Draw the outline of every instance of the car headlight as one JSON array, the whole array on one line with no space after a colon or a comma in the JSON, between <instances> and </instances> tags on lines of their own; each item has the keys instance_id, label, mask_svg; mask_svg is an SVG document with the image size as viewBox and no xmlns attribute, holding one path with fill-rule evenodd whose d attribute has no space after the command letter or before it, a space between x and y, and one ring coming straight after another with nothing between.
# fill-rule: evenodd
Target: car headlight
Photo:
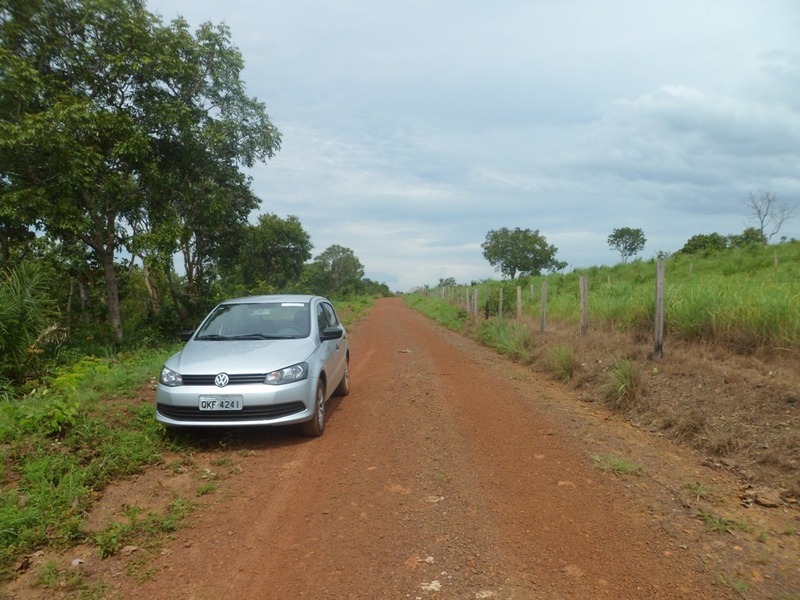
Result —
<instances>
[{"instance_id":1,"label":"car headlight","mask_svg":"<svg viewBox=\"0 0 800 600\"><path fill-rule=\"evenodd\" d=\"M308 376L308 364L304 362L268 373L265 378L264 383L270 385L280 385L294 382L306 379Z\"/></svg>"},{"instance_id":2,"label":"car headlight","mask_svg":"<svg viewBox=\"0 0 800 600\"><path fill-rule=\"evenodd\" d=\"M182 385L182 376L178 373L164 366L161 371L160 380L159 378L160 383L166 386L173 387Z\"/></svg>"}]
</instances>

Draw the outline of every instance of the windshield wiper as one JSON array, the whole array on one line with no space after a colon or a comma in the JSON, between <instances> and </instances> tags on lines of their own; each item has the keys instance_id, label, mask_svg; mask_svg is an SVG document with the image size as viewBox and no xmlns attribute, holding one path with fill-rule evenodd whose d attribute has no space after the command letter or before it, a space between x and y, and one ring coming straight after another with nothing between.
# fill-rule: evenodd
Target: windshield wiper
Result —
<instances>
[{"instance_id":1,"label":"windshield wiper","mask_svg":"<svg viewBox=\"0 0 800 600\"><path fill-rule=\"evenodd\" d=\"M196 340L201 341L207 341L205 340L214 341L219 341L230 340L230 337L217 334L207 334L196 337Z\"/></svg>"},{"instance_id":2,"label":"windshield wiper","mask_svg":"<svg viewBox=\"0 0 800 600\"><path fill-rule=\"evenodd\" d=\"M260 339L258 340L267 339L271 339L273 337L265 334L257 333L251 333L249 334L243 334L232 336L231 335L231 339Z\"/></svg>"},{"instance_id":3,"label":"windshield wiper","mask_svg":"<svg viewBox=\"0 0 800 600\"><path fill-rule=\"evenodd\" d=\"M249 339L266 340L289 339L293 339L298 336L292 335L275 335L256 333L252 333L250 334L245 334L233 336L228 339Z\"/></svg>"}]
</instances>

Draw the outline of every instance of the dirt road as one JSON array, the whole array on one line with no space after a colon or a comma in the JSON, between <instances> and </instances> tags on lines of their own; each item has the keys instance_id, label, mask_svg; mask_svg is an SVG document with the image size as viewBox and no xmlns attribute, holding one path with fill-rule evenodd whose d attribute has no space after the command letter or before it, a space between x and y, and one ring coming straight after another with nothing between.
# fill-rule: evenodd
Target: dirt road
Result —
<instances>
[{"instance_id":1,"label":"dirt road","mask_svg":"<svg viewBox=\"0 0 800 600\"><path fill-rule=\"evenodd\" d=\"M351 333L353 393L332 403L325 436L305 440L294 431L267 431L232 441L238 475L224 480L210 504L165 548L143 584L128 576L118 580L118 597L137 599L460 599L644 599L737 597L709 571L685 529L659 502L636 492L653 485L644 475L634 482L595 469L583 432L587 429L553 400L565 391L405 308L399 299L382 300Z\"/></svg>"}]
</instances>

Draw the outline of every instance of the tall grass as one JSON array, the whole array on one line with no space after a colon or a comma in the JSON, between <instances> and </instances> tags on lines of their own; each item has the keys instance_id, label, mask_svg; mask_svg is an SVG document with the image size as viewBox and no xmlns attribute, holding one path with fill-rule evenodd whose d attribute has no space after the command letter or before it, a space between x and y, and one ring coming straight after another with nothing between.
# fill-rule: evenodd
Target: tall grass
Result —
<instances>
[{"instance_id":1,"label":"tall grass","mask_svg":"<svg viewBox=\"0 0 800 600\"><path fill-rule=\"evenodd\" d=\"M482 320L478 328L477 336L482 343L514 358L521 361L530 360L530 353L533 343L533 339L530 328L526 324L516 321L501 319Z\"/></svg>"},{"instance_id":2,"label":"tall grass","mask_svg":"<svg viewBox=\"0 0 800 600\"><path fill-rule=\"evenodd\" d=\"M453 304L447 303L432 297L419 295L410 295L404 297L405 303L409 306L421 312L438 323L455 331L462 331L467 320L468 315L464 309Z\"/></svg>"},{"instance_id":3,"label":"tall grass","mask_svg":"<svg viewBox=\"0 0 800 600\"><path fill-rule=\"evenodd\" d=\"M766 247L757 245L721 251L707 256L677 254L666 260L666 335L691 341L714 341L746 353L760 347L800 349L800 241ZM491 314L497 315L499 308L499 290L503 290L505 316L513 316L517 285L523 289L523 314L532 319L539 317L542 284L547 283L547 320L577 324L580 320L580 276L586 276L589 283L589 322L591 327L648 334L652 331L654 317L655 277L655 260L611 266L577 269L567 274L555 274L512 281L484 281L478 285L481 314L488 303ZM467 297L466 293L458 290L445 296L458 299ZM437 296L436 291L428 291L428 295Z\"/></svg>"}]
</instances>

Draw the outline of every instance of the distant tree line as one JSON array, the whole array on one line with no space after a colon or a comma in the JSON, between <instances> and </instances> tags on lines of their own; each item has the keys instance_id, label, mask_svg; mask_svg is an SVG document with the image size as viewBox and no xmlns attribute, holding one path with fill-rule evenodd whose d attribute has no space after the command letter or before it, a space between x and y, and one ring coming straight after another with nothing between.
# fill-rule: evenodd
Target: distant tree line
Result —
<instances>
[{"instance_id":1,"label":"distant tree line","mask_svg":"<svg viewBox=\"0 0 800 600\"><path fill-rule=\"evenodd\" d=\"M544 236L537 230L505 227L488 232L482 246L484 258L503 275L513 279L518 276L538 276L544 271L556 272L565 269L568 264L556 259L557 248L547 242ZM795 206L778 198L773 192L750 192L745 204L749 212L748 220L755 225L748 227L740 234L724 236L717 233L696 235L689 239L679 252L684 253L708 252L756 244L768 244L779 232L783 226L796 212ZM614 228L607 240L609 247L619 253L623 263L643 250L647 241L642 229L629 227ZM452 278L440 279L439 287L451 285ZM669 253L658 252L659 259L665 257Z\"/></svg>"}]
</instances>

